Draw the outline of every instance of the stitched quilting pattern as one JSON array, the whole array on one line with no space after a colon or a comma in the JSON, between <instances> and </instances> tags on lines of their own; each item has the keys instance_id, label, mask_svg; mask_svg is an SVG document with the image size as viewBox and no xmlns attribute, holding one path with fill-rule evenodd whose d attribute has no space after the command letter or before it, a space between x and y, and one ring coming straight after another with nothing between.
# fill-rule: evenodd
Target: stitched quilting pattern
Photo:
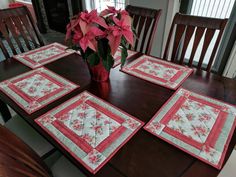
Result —
<instances>
[{"instance_id":1,"label":"stitched quilting pattern","mask_svg":"<svg viewBox=\"0 0 236 177\"><path fill-rule=\"evenodd\" d=\"M122 71L129 74L148 81L174 90L178 88L187 77L192 73L193 69L186 67L178 65L162 60L149 56L143 55L122 68Z\"/></svg>"},{"instance_id":2,"label":"stitched quilting pattern","mask_svg":"<svg viewBox=\"0 0 236 177\"><path fill-rule=\"evenodd\" d=\"M54 73L44 68L38 68L38 69L19 75L11 79L4 81L0 83L0 89L10 97L23 109L30 114L36 111L52 102L61 97L69 93L78 87L78 86Z\"/></svg>"},{"instance_id":3,"label":"stitched quilting pattern","mask_svg":"<svg viewBox=\"0 0 236 177\"><path fill-rule=\"evenodd\" d=\"M117 150L123 146L125 142L129 140L141 127L143 123L137 119L123 112L86 91L80 94L37 119L36 122L44 129L57 141L75 158L89 170L90 172L95 173L114 155Z\"/></svg>"},{"instance_id":4,"label":"stitched quilting pattern","mask_svg":"<svg viewBox=\"0 0 236 177\"><path fill-rule=\"evenodd\" d=\"M54 61L58 59L62 58L75 52L76 51L71 50L67 50L66 51L67 47L61 44L57 43L53 43L48 45L29 51L21 54L15 55L14 54L13 58L19 61L32 69L40 67L46 64Z\"/></svg>"},{"instance_id":5,"label":"stitched quilting pattern","mask_svg":"<svg viewBox=\"0 0 236 177\"><path fill-rule=\"evenodd\" d=\"M146 125L144 128L154 135L170 143L201 160L219 169L221 168L232 134L235 128L236 108L233 106L228 104L187 90L182 88L180 88L155 115Z\"/></svg>"}]
</instances>

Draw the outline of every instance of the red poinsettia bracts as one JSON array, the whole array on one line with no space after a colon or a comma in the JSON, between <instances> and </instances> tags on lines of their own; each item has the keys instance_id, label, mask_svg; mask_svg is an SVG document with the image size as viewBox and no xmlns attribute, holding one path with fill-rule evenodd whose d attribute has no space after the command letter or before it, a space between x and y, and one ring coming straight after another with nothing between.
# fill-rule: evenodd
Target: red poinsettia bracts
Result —
<instances>
[{"instance_id":1,"label":"red poinsettia bracts","mask_svg":"<svg viewBox=\"0 0 236 177\"><path fill-rule=\"evenodd\" d=\"M100 13L101 16L114 15L119 13L120 11L120 9L118 10L115 9L115 7L109 6L107 6L108 8L104 10Z\"/></svg>"},{"instance_id":2,"label":"red poinsettia bracts","mask_svg":"<svg viewBox=\"0 0 236 177\"><path fill-rule=\"evenodd\" d=\"M83 28L87 26L88 25L93 25L93 23L95 23L102 26L102 27L107 28L108 25L106 23L104 19L100 16L98 16L97 10L92 10L92 11L88 13L87 11L83 12L81 12L81 14L79 16L79 21L81 28Z\"/></svg>"},{"instance_id":3,"label":"red poinsettia bracts","mask_svg":"<svg viewBox=\"0 0 236 177\"><path fill-rule=\"evenodd\" d=\"M131 27L131 18L127 15L122 15L120 20L115 17L113 17L113 20L116 25L109 27L108 37L107 37L109 41L111 49L112 56L113 55L114 55L118 48L121 42L121 38L122 36L126 39L129 44L133 45L133 33Z\"/></svg>"},{"instance_id":4,"label":"red poinsettia bracts","mask_svg":"<svg viewBox=\"0 0 236 177\"><path fill-rule=\"evenodd\" d=\"M80 48L82 53L87 54L82 56L87 56L92 55L91 50L96 54L92 57L97 56L105 59L114 55L120 45L127 51L126 44L133 45L134 39L131 25L132 21L127 11L123 10L117 10L113 7L108 6L108 8L103 11L98 16L97 10L93 10L90 12L84 11L86 12L81 12L78 16L74 17L71 21L67 26L66 41L69 41ZM104 56L105 53L97 50L106 50L106 55L108 56ZM98 49L98 41L100 41L99 45L104 45ZM104 41L108 41L105 44ZM109 51L105 49L110 49ZM95 60L97 58L92 58ZM112 65L110 63L109 67ZM100 56L101 53L103 56Z\"/></svg>"},{"instance_id":5,"label":"red poinsettia bracts","mask_svg":"<svg viewBox=\"0 0 236 177\"><path fill-rule=\"evenodd\" d=\"M80 46L85 53L86 50L88 46L91 50L97 51L97 42L96 37L103 36L105 33L96 27L92 27L94 26L86 28L85 28L83 32L82 30L82 36L79 40L79 41Z\"/></svg>"}]
</instances>

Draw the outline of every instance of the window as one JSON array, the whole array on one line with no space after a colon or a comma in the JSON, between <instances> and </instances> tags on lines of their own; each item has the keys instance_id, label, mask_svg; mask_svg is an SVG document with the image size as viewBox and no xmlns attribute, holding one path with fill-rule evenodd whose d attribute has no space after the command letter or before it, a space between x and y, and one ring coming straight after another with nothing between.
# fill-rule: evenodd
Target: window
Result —
<instances>
[{"instance_id":1,"label":"window","mask_svg":"<svg viewBox=\"0 0 236 177\"><path fill-rule=\"evenodd\" d=\"M191 15L201 16L217 18L229 18L231 12L233 7L234 3L235 0L223 0L225 1L219 0L193 0L192 10L191 11Z\"/></svg>"},{"instance_id":2,"label":"window","mask_svg":"<svg viewBox=\"0 0 236 177\"><path fill-rule=\"evenodd\" d=\"M200 16L216 18L220 18L224 19L225 18L229 18L230 15L234 4L235 0L223 0L225 1L219 0L193 0L192 7L190 13L190 15ZM211 52L213 49L214 45L213 45L216 40L218 33L218 31L217 30L215 35L214 35L212 40L209 46L204 59L203 64L209 63L208 62L210 58ZM202 38L202 40L200 43L195 55L194 60L196 62L199 60L202 47L203 47L203 39L205 38ZM190 52L193 45L193 36L186 52L185 58L190 58L190 56L191 52ZM213 65L214 67L214 62Z\"/></svg>"},{"instance_id":3,"label":"window","mask_svg":"<svg viewBox=\"0 0 236 177\"><path fill-rule=\"evenodd\" d=\"M87 0L85 2L86 9L89 11L93 9L97 9L98 12L100 12L105 9L108 7L106 6L113 6L117 9L125 9L126 3L128 1L124 0L89 0L91 1Z\"/></svg>"}]
</instances>

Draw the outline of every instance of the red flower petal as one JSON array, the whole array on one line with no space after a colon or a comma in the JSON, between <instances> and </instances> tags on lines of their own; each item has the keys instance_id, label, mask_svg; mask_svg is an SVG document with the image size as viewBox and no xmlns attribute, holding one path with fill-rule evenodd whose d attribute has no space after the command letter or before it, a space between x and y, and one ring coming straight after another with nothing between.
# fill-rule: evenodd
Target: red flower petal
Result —
<instances>
[{"instance_id":1,"label":"red flower petal","mask_svg":"<svg viewBox=\"0 0 236 177\"><path fill-rule=\"evenodd\" d=\"M121 35L122 37L121 33L119 36L114 36L110 34L107 38L108 38L111 50L111 54L114 55L117 50L119 46L121 41Z\"/></svg>"}]
</instances>

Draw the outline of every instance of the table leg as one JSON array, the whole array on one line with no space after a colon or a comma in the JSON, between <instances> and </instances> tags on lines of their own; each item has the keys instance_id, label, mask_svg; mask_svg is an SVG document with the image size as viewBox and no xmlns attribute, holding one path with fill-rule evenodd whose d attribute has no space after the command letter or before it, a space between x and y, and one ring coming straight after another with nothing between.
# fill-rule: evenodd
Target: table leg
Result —
<instances>
[{"instance_id":1,"label":"table leg","mask_svg":"<svg viewBox=\"0 0 236 177\"><path fill-rule=\"evenodd\" d=\"M11 120L11 116L12 117L10 112L6 104L1 100L0 101L0 112L3 118L4 122L7 122L10 118Z\"/></svg>"}]
</instances>

